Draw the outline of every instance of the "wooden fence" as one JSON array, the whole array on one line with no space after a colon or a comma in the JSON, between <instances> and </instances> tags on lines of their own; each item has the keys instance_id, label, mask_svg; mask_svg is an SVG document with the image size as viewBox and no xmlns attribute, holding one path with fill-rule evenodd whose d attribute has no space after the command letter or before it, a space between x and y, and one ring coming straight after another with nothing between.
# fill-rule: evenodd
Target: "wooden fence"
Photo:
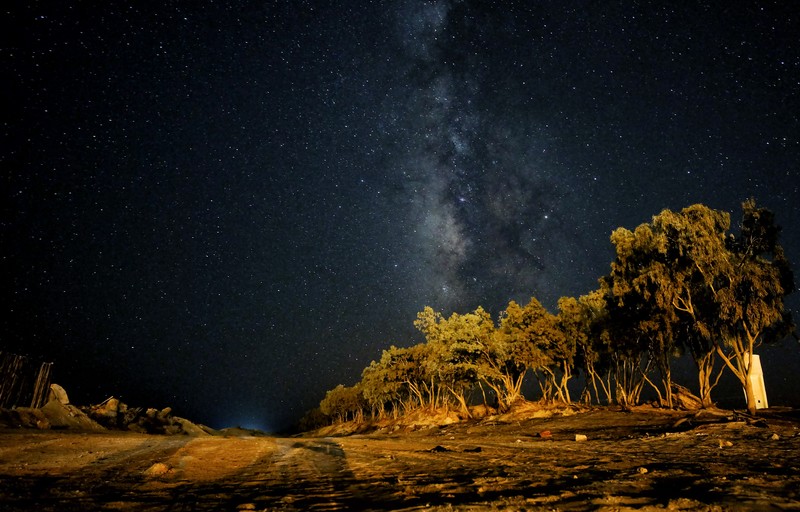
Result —
<instances>
[{"instance_id":1,"label":"wooden fence","mask_svg":"<svg viewBox=\"0 0 800 512\"><path fill-rule=\"evenodd\" d=\"M0 407L7 408L27 406L36 408L44 405L47 399L51 380L52 363L40 363L32 361L27 357L9 353L0 352Z\"/></svg>"}]
</instances>

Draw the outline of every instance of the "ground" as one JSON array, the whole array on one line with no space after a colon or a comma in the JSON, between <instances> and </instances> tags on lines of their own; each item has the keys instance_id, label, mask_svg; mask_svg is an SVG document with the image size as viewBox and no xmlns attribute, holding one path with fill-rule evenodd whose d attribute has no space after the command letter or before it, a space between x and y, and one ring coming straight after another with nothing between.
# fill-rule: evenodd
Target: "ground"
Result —
<instances>
[{"instance_id":1,"label":"ground","mask_svg":"<svg viewBox=\"0 0 800 512\"><path fill-rule=\"evenodd\" d=\"M643 408L628 412L602 408L531 419L498 418L417 429L387 428L377 432L339 437L161 436L128 433L6 429L0 430L0 509L5 510L283 510L664 510L800 510L800 418L794 409L770 410L756 419L731 411L692 413Z\"/></svg>"}]
</instances>

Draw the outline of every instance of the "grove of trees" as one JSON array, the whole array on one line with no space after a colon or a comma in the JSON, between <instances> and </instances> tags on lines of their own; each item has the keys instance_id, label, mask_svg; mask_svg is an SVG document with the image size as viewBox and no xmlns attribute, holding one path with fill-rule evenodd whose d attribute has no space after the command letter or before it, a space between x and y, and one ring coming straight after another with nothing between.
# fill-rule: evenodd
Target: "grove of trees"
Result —
<instances>
[{"instance_id":1,"label":"grove of trees","mask_svg":"<svg viewBox=\"0 0 800 512\"><path fill-rule=\"evenodd\" d=\"M755 414L756 402L750 378L752 354L759 345L782 340L795 328L783 300L795 289L791 269L778 240L779 231L773 213L750 200L743 202L739 233L731 233L730 214L697 203L678 212L665 210L632 231L618 227L610 237L616 253L608 274L599 279L599 288L579 297L561 297L557 313L551 313L534 297L525 306L511 301L495 320L480 306L466 314L453 313L448 317L426 306L413 323L426 340L410 347L389 347L363 371L361 380L353 386L339 386L327 392L318 410L331 422L402 415L419 408L453 406L469 417L469 405L477 400L505 411L522 398L523 383L529 378L538 385L542 401L572 403L568 385L577 374L583 374L585 384L580 401L613 404L628 408L639 403L644 388L652 388L663 406L674 407L671 362L688 353L697 369L697 387L703 406L712 406L712 392L724 371L730 371L744 388L749 412Z\"/></svg>"}]
</instances>

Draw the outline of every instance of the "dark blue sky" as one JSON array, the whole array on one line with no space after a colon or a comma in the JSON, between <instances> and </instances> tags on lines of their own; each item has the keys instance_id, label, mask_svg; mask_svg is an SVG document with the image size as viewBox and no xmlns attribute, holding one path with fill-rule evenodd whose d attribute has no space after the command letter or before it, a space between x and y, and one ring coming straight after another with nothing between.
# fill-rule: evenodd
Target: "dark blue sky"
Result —
<instances>
[{"instance_id":1,"label":"dark blue sky","mask_svg":"<svg viewBox=\"0 0 800 512\"><path fill-rule=\"evenodd\" d=\"M590 292L613 258L608 236L618 225L633 228L665 208L678 209L698 201L739 216L739 203L751 196L776 213L790 261L800 259L800 169L800 16L790 2L713 2L683 7L645 2L506 2L501 9L479 1L270 2L207 2L202 8L171 0L148 6L110 0L98 6L74 2L19 2L3 8L2 58L3 110L1 262L3 275L0 347L56 362L55 377L78 403L98 402L112 394L135 406L172 406L178 414L217 427L240 424L276 429L293 421L338 383L352 384L383 348L419 341L411 321L426 304L446 313L484 307L496 313L511 299L538 298L551 309L558 297ZM798 351L794 342L766 354L767 381L787 396L797 390Z\"/></svg>"}]
</instances>

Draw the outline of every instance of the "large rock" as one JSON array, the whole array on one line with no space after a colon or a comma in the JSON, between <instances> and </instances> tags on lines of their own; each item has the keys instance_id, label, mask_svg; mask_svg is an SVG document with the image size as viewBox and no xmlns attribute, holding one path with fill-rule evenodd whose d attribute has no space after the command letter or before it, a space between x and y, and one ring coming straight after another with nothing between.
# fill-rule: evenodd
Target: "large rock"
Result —
<instances>
[{"instance_id":1,"label":"large rock","mask_svg":"<svg viewBox=\"0 0 800 512\"><path fill-rule=\"evenodd\" d=\"M63 387L54 383L50 385L50 389L48 395L48 401L57 401L65 405L69 405L69 399L67 393Z\"/></svg>"},{"instance_id":2,"label":"large rock","mask_svg":"<svg viewBox=\"0 0 800 512\"><path fill-rule=\"evenodd\" d=\"M183 418L172 416L172 425L167 430L167 434L178 435L184 435L200 437L210 436L211 432L208 431L201 426Z\"/></svg>"},{"instance_id":3,"label":"large rock","mask_svg":"<svg viewBox=\"0 0 800 512\"><path fill-rule=\"evenodd\" d=\"M691 392L688 388L672 382L673 404L677 407L684 410L698 410L703 408L702 400Z\"/></svg>"},{"instance_id":4,"label":"large rock","mask_svg":"<svg viewBox=\"0 0 800 512\"><path fill-rule=\"evenodd\" d=\"M12 409L0 409L0 427L7 428L25 428L46 429L50 429L50 424L46 416L40 409L25 407L19 407Z\"/></svg>"},{"instance_id":5,"label":"large rock","mask_svg":"<svg viewBox=\"0 0 800 512\"><path fill-rule=\"evenodd\" d=\"M75 406L64 404L56 400L52 400L39 409L44 415L48 422L51 429L74 429L97 430L104 430L103 426L100 425Z\"/></svg>"},{"instance_id":6,"label":"large rock","mask_svg":"<svg viewBox=\"0 0 800 512\"><path fill-rule=\"evenodd\" d=\"M112 396L107 399L100 404L91 406L86 409L89 416L94 420L108 428L114 429L119 427L121 422L120 417L120 412L124 412L127 408L116 398Z\"/></svg>"}]
</instances>

